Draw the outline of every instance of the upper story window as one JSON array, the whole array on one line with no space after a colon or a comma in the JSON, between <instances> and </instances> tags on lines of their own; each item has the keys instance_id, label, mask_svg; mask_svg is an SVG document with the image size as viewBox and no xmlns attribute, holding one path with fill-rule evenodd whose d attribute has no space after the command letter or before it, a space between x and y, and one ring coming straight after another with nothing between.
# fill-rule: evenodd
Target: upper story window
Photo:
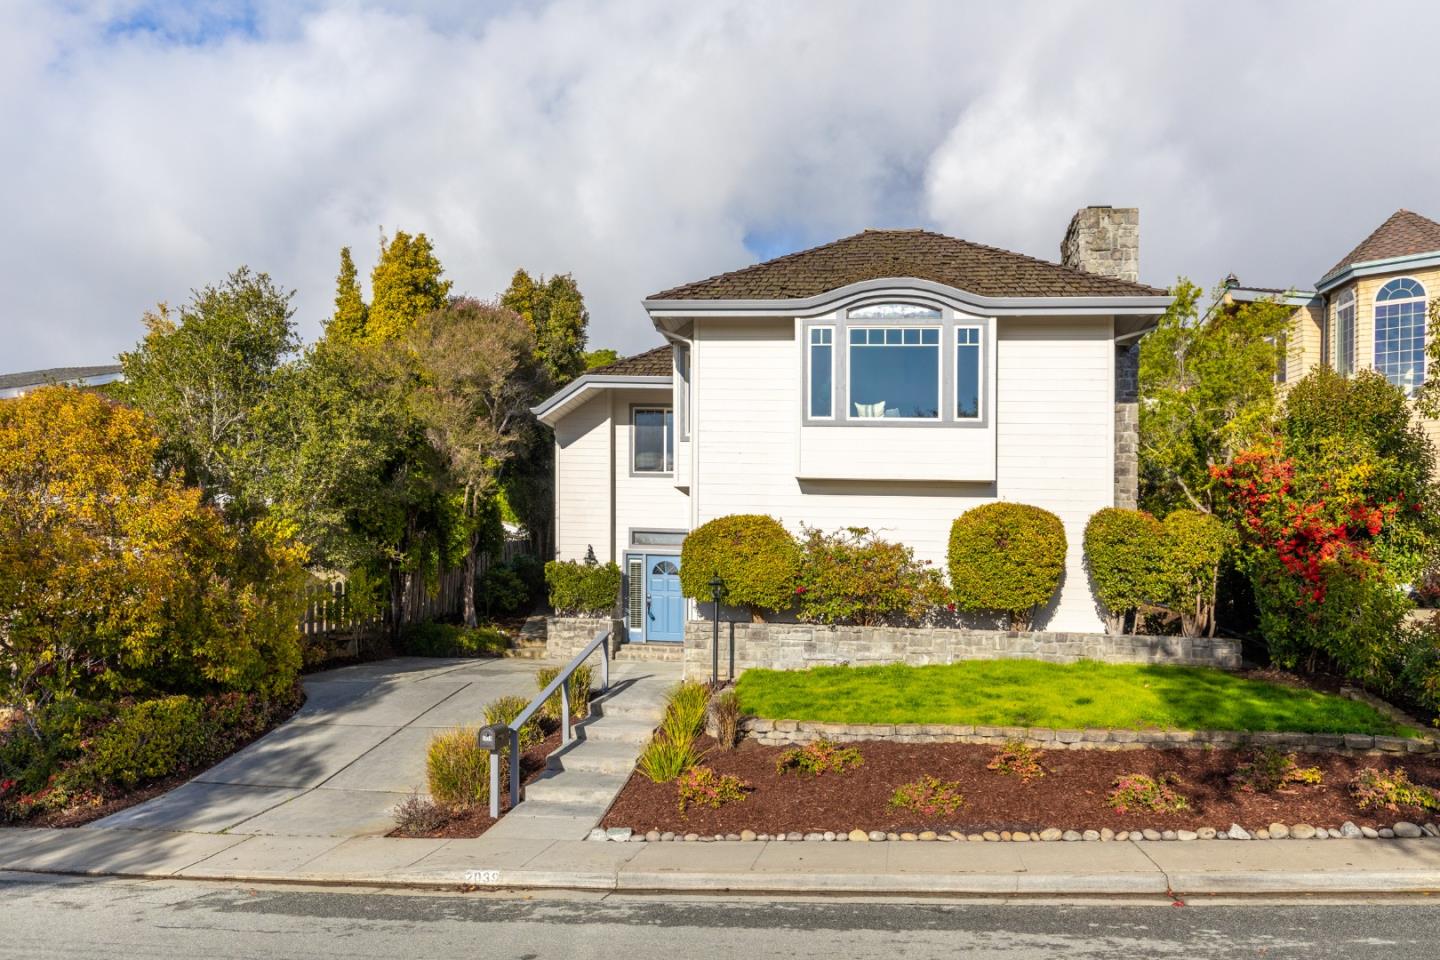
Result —
<instances>
[{"instance_id":1,"label":"upper story window","mask_svg":"<svg viewBox=\"0 0 1440 960\"><path fill-rule=\"evenodd\" d=\"M1392 280L1384 284L1377 293L1375 305L1375 366L1391 383L1412 395L1423 382L1425 373L1426 295L1424 287L1414 279L1406 277Z\"/></svg>"},{"instance_id":2,"label":"upper story window","mask_svg":"<svg viewBox=\"0 0 1440 960\"><path fill-rule=\"evenodd\" d=\"M690 348L686 345L674 344L674 360L678 383L676 393L676 401L679 413L678 417L681 441L688 441L690 437L691 401Z\"/></svg>"},{"instance_id":3,"label":"upper story window","mask_svg":"<svg viewBox=\"0 0 1440 960\"><path fill-rule=\"evenodd\" d=\"M1333 330L1331 353L1331 365L1341 375L1351 375L1355 369L1355 332L1356 310L1355 297L1353 288L1345 291L1335 302L1332 326Z\"/></svg>"},{"instance_id":4,"label":"upper story window","mask_svg":"<svg viewBox=\"0 0 1440 960\"><path fill-rule=\"evenodd\" d=\"M947 308L919 303L888 302L866 304L840 311L837 316L803 327L804 393L802 408L806 423L873 424L881 420L899 424L955 423L978 424L986 417L984 406L988 358L986 339L990 321L957 316Z\"/></svg>"},{"instance_id":5,"label":"upper story window","mask_svg":"<svg viewBox=\"0 0 1440 960\"><path fill-rule=\"evenodd\" d=\"M674 472L674 417L670 407L635 407L632 412L632 471L637 474L669 474Z\"/></svg>"},{"instance_id":6,"label":"upper story window","mask_svg":"<svg viewBox=\"0 0 1440 960\"><path fill-rule=\"evenodd\" d=\"M848 332L848 382L849 416L859 419L937 419L940 411L940 329L936 327L851 327Z\"/></svg>"}]
</instances>

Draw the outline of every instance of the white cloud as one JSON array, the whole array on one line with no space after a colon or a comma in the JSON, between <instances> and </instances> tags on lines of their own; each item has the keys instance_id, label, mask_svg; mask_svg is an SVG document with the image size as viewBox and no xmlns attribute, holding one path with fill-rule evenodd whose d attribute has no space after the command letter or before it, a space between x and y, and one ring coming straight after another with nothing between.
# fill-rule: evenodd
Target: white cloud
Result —
<instances>
[{"instance_id":1,"label":"white cloud","mask_svg":"<svg viewBox=\"0 0 1440 960\"><path fill-rule=\"evenodd\" d=\"M1440 19L1430 6L1408 7L1412 28L1400 34L1339 5L1232 6L1131 4L791 3L556 0L543 6L442 3L416 14L409 4L273 3L241 17L221 2L180 12L133 1L72 8L9 5L0 10L0 178L3 369L97 361L136 341L142 310L247 263L298 289L301 326L312 337L329 308L338 247L349 243L366 270L380 227L428 231L458 288L484 296L501 290L515 266L576 273L592 309L594 344L638 349L655 339L637 303L648 292L751 262L744 237L769 232L821 240L871 225L921 224L1051 257L1072 209L1091 201L1141 206L1145 279L1164 284L1182 271L1208 282L1233 268L1255 282L1308 282L1398 205L1440 216L1440 188L1429 170L1440 133L1423 121L1435 83L1422 50L1403 49ZM1386 48L1385 70L1341 69L1324 52L1343 36L1347 49ZM1401 124L1406 109L1424 111L1415 125ZM1382 150L1363 128L1385 130Z\"/></svg>"}]
</instances>

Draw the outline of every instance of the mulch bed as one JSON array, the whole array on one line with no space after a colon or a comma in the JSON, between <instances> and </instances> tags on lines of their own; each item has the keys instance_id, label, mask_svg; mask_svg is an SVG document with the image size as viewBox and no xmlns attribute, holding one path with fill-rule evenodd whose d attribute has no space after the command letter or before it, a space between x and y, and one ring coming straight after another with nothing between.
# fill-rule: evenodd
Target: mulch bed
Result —
<instances>
[{"instance_id":1,"label":"mulch bed","mask_svg":"<svg viewBox=\"0 0 1440 960\"><path fill-rule=\"evenodd\" d=\"M1359 768L1403 765L1415 783L1440 787L1440 758L1298 754L1299 766L1318 766L1325 776L1322 785L1287 787L1285 793L1263 794L1240 791L1228 778L1251 754L1245 750L1147 749L1121 751L1045 751L1041 760L1047 775L1027 783L985 768L997 751L992 745L860 743L864 764L851 772L811 777L793 772L779 775L774 765L785 748L744 741L736 751L720 751L712 739L701 739L704 763L720 774L735 774L751 786L745 800L713 809L695 806L680 814L676 784L655 784L636 771L606 816L603 826L707 835L738 833L746 829L764 833L951 830L979 833L987 830L1104 829L1112 830L1226 828L1233 822L1254 830L1273 822L1338 827L1345 821L1378 828L1403 819L1434 819L1413 808L1399 812L1361 810L1347 791L1348 783ZM1113 812L1105 799L1116 776L1133 773L1178 773L1192 809L1183 813ZM957 782L966 802L955 814L932 819L888 805L895 787L927 776Z\"/></svg>"},{"instance_id":2,"label":"mulch bed","mask_svg":"<svg viewBox=\"0 0 1440 960\"><path fill-rule=\"evenodd\" d=\"M487 804L469 810L454 813L442 827L431 832L403 833L398 829L387 835L393 837L414 837L448 839L465 839L479 837L497 821L489 815L489 808ZM561 746L561 733L557 725L542 741L521 753L521 779L522 785L531 783L545 771L548 755ZM500 808L502 816L510 809L508 789L502 789Z\"/></svg>"}]
</instances>

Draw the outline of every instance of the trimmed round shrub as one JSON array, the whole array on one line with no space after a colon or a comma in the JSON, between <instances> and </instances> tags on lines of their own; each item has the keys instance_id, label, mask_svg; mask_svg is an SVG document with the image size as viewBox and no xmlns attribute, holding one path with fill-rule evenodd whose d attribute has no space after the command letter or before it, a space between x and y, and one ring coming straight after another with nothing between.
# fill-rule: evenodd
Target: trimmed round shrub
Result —
<instances>
[{"instance_id":1,"label":"trimmed round shrub","mask_svg":"<svg viewBox=\"0 0 1440 960\"><path fill-rule=\"evenodd\" d=\"M731 515L710 521L690 533L682 545L681 586L684 594L703 603L711 599L710 579L718 575L724 584L724 603L749 608L753 619L759 620L761 611L785 610L793 603L801 569L801 549L789 532L774 518L764 515Z\"/></svg>"},{"instance_id":2,"label":"trimmed round shrub","mask_svg":"<svg viewBox=\"0 0 1440 960\"><path fill-rule=\"evenodd\" d=\"M1164 528L1149 512L1112 507L1099 510L1089 519L1084 534L1084 554L1096 598L1104 609L1107 632L1119 634L1133 631L1134 613L1141 603L1157 601L1157 570L1162 552Z\"/></svg>"},{"instance_id":3,"label":"trimmed round shrub","mask_svg":"<svg viewBox=\"0 0 1440 960\"><path fill-rule=\"evenodd\" d=\"M1034 608L1048 601L1057 590L1063 571L1067 543L1062 523L1056 515L1038 507L1018 503L998 502L979 506L958 517L952 525L948 554L949 571L956 604L966 611L1000 611L1008 615L1010 629L1029 629Z\"/></svg>"},{"instance_id":4,"label":"trimmed round shrub","mask_svg":"<svg viewBox=\"0 0 1440 960\"><path fill-rule=\"evenodd\" d=\"M1164 540L1156 575L1156 593L1153 599L1180 614L1184 636L1197 636L1207 631L1212 623L1218 568L1231 539L1230 529L1221 521L1212 515L1192 510L1178 510L1167 515L1163 523Z\"/></svg>"}]
</instances>

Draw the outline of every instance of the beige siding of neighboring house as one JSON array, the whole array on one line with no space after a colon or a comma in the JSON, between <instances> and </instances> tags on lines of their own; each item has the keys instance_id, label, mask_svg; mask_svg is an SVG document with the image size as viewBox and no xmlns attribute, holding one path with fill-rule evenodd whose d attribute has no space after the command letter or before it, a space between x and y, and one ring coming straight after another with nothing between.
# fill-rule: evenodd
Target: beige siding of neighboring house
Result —
<instances>
[{"instance_id":1,"label":"beige siding of neighboring house","mask_svg":"<svg viewBox=\"0 0 1440 960\"><path fill-rule=\"evenodd\" d=\"M1318 304L1297 307L1292 316L1286 338L1286 382L1291 383L1302 378L1323 361L1322 346L1323 307Z\"/></svg>"},{"instance_id":2,"label":"beige siding of neighboring house","mask_svg":"<svg viewBox=\"0 0 1440 960\"><path fill-rule=\"evenodd\" d=\"M996 499L1035 504L1058 513L1065 523L1069 547L1065 582L1056 609L1040 618L1040 626L1057 630L1092 631L1101 629L1083 568L1082 539L1084 524L1095 510L1113 504L1113 327L1110 318L1045 321L1033 319L1000 320L998 331L995 481L964 483L797 479L802 383L801 355L792 321L705 319L696 323L695 376L694 482L690 506L692 526L732 513L767 513L798 533L803 524L829 530L858 525L913 547L918 557L943 569L951 522L964 510ZM918 443L944 442L947 429L899 426Z\"/></svg>"},{"instance_id":3,"label":"beige siding of neighboring house","mask_svg":"<svg viewBox=\"0 0 1440 960\"><path fill-rule=\"evenodd\" d=\"M633 474L631 410L636 406L672 406L672 394L669 388L659 390L611 391L610 396L614 416L615 484L615 529L614 556L618 563L630 543L630 531L637 529L689 530L689 495L677 488L674 475Z\"/></svg>"},{"instance_id":4,"label":"beige siding of neighboring house","mask_svg":"<svg viewBox=\"0 0 1440 960\"><path fill-rule=\"evenodd\" d=\"M600 561L610 560L612 542L612 494L614 473L611 452L610 398L603 392L559 420L554 427L556 447L556 530L556 555L558 559L581 560L592 545Z\"/></svg>"}]
</instances>

